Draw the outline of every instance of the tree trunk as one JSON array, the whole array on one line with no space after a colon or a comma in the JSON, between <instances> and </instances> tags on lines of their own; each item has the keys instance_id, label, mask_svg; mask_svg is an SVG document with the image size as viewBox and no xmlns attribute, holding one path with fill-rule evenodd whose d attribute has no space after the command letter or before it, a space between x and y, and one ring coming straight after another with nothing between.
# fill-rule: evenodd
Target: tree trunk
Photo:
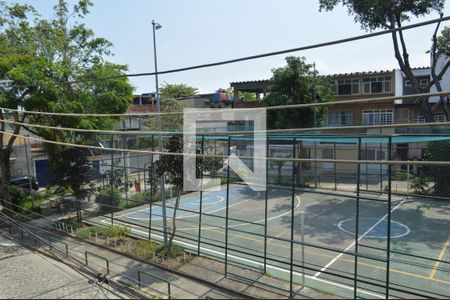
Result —
<instances>
[{"instance_id":1,"label":"tree trunk","mask_svg":"<svg viewBox=\"0 0 450 300\"><path fill-rule=\"evenodd\" d=\"M176 233L176 217L177 209L179 208L179 204L181 195L181 187L177 187L177 195L175 205L173 210L172 223L172 231L171 231L167 247L165 252L165 256L168 256L170 253L172 247L172 243Z\"/></svg>"},{"instance_id":2,"label":"tree trunk","mask_svg":"<svg viewBox=\"0 0 450 300\"><path fill-rule=\"evenodd\" d=\"M2 195L1 201L2 205L6 211L4 213L12 217L14 216L13 207L12 207L10 194L9 185L11 177L10 170L10 158L11 152L5 149L0 149L0 167L1 171Z\"/></svg>"}]
</instances>

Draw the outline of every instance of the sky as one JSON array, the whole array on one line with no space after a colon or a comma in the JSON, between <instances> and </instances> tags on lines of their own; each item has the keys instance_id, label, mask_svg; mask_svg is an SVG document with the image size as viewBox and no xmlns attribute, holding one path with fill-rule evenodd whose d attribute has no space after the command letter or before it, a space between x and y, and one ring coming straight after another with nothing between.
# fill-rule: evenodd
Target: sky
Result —
<instances>
[{"instance_id":1,"label":"sky","mask_svg":"<svg viewBox=\"0 0 450 300\"><path fill-rule=\"evenodd\" d=\"M340 6L329 12L319 12L319 0L281 0L277 1L261 0L170 0L93 0L94 4L85 20L86 25L95 31L96 36L105 38L113 43L112 51L115 55L108 59L113 62L127 65L130 73L154 72L152 19L163 26L156 33L158 67L159 71L219 61L268 52L293 48L345 38L367 33L347 13L346 9ZM304 56L310 64L315 62L320 74L329 74L384 70L391 70L399 67L394 57L392 42L389 35L317 49L293 53L288 55ZM213 92L219 88L228 88L230 82L267 79L271 77L271 69L283 66L286 54L271 57L216 67L158 76L160 84L185 84L198 88L201 93ZM429 55L425 53L430 48L434 25L407 30L406 37L412 66L421 67L429 65ZM52 9L58 0L21 0L12 2L32 4L43 17L50 18L54 16ZM155 78L151 76L130 79L136 94L155 91ZM411 19L411 24L439 17L435 12L427 17ZM450 3L446 3L445 16L450 15ZM450 26L449 22L443 25Z\"/></svg>"}]
</instances>

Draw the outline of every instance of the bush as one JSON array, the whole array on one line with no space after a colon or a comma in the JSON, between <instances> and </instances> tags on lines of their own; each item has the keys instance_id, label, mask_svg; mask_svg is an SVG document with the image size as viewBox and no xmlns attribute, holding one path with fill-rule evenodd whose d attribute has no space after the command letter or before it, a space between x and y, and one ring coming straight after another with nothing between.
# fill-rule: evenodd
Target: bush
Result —
<instances>
[{"instance_id":1,"label":"bush","mask_svg":"<svg viewBox=\"0 0 450 300\"><path fill-rule=\"evenodd\" d=\"M52 195L46 192L34 192L30 194L28 190L13 186L12 185L9 189L12 205L13 203L13 210L20 214L25 215L29 215L34 213L32 212L39 212L39 206ZM32 206L34 201L34 207Z\"/></svg>"},{"instance_id":2,"label":"bush","mask_svg":"<svg viewBox=\"0 0 450 300\"><path fill-rule=\"evenodd\" d=\"M415 193L422 194L426 192L426 188L428 187L428 184L425 176L424 175L420 175L418 176L414 176L411 181L411 187L414 191Z\"/></svg>"},{"instance_id":3,"label":"bush","mask_svg":"<svg viewBox=\"0 0 450 300\"><path fill-rule=\"evenodd\" d=\"M396 174L395 174L394 178L399 181L406 181L408 178L408 173L403 171L401 172L400 172Z\"/></svg>"},{"instance_id":4,"label":"bush","mask_svg":"<svg viewBox=\"0 0 450 300\"><path fill-rule=\"evenodd\" d=\"M103 213L105 213L115 211L119 209L121 199L121 195L118 189L114 188L112 189L108 187L109 188L105 188L101 189L96 197L96 202L99 206L99 211Z\"/></svg>"},{"instance_id":5,"label":"bush","mask_svg":"<svg viewBox=\"0 0 450 300\"><path fill-rule=\"evenodd\" d=\"M181 255L184 253L184 249L181 247L177 245L172 243L171 247L170 248L170 252L168 253L166 252L167 247L166 245L162 245L157 248L156 251L157 254L163 255L167 257L176 257Z\"/></svg>"},{"instance_id":6,"label":"bush","mask_svg":"<svg viewBox=\"0 0 450 300\"><path fill-rule=\"evenodd\" d=\"M129 233L130 229L126 227L122 226L116 226L110 225L106 227L98 226L94 226L81 228L77 231L77 235L83 238L89 239L90 236L96 232L101 236L106 237L121 237L125 236Z\"/></svg>"},{"instance_id":7,"label":"bush","mask_svg":"<svg viewBox=\"0 0 450 300\"><path fill-rule=\"evenodd\" d=\"M427 170L427 175L434 180L435 184L434 189L434 195L444 197L450 197L450 166L430 166L428 172ZM436 142L433 142L428 145L425 151L425 159L432 161L450 161L450 141L440 141Z\"/></svg>"},{"instance_id":8,"label":"bush","mask_svg":"<svg viewBox=\"0 0 450 300\"><path fill-rule=\"evenodd\" d=\"M119 207L122 208L130 208L142 205L148 203L149 203L150 197L150 191L140 193L136 193L134 196L127 200L122 198L120 201ZM154 194L153 198L153 202L157 200Z\"/></svg>"},{"instance_id":9,"label":"bush","mask_svg":"<svg viewBox=\"0 0 450 300\"><path fill-rule=\"evenodd\" d=\"M152 259L154 254L158 248L159 246L155 242L151 241L145 241L139 240L131 250L131 253L136 256L143 259L147 260Z\"/></svg>"}]
</instances>

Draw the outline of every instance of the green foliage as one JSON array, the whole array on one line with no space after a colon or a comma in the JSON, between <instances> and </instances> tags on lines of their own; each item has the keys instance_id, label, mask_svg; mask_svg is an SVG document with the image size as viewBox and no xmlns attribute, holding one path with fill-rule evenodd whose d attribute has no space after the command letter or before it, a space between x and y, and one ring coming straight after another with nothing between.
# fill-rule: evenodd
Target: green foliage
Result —
<instances>
[{"instance_id":1,"label":"green foliage","mask_svg":"<svg viewBox=\"0 0 450 300\"><path fill-rule=\"evenodd\" d=\"M164 83L160 89L160 98L163 99L179 99L177 98L192 96L198 93L198 89L194 87L189 86L185 84L170 84Z\"/></svg>"},{"instance_id":2,"label":"green foliage","mask_svg":"<svg viewBox=\"0 0 450 300\"><path fill-rule=\"evenodd\" d=\"M134 207L149 203L150 199L150 191L145 191L147 192L137 193L131 197L132 198L127 200L125 199L120 199L119 207L125 209ZM159 198L159 195L154 195L152 202L156 202Z\"/></svg>"},{"instance_id":3,"label":"green foliage","mask_svg":"<svg viewBox=\"0 0 450 300\"><path fill-rule=\"evenodd\" d=\"M450 197L450 166L430 166L426 174L435 181L434 189L434 195L444 197ZM433 161L450 161L450 141L439 141L430 143L425 150L425 159Z\"/></svg>"},{"instance_id":4,"label":"green foliage","mask_svg":"<svg viewBox=\"0 0 450 300\"><path fill-rule=\"evenodd\" d=\"M183 125L183 121L182 114L174 115L161 115L161 126L162 130L169 131L173 131L180 130ZM182 112L183 108L182 104L177 100L173 98L161 98L161 110L164 112ZM155 129L157 128L155 123ZM156 123L156 117L155 120Z\"/></svg>"},{"instance_id":5,"label":"green foliage","mask_svg":"<svg viewBox=\"0 0 450 300\"><path fill-rule=\"evenodd\" d=\"M153 139L149 137L139 137L139 139L137 143L137 148L140 149L155 147L158 145L158 139L156 138Z\"/></svg>"},{"instance_id":6,"label":"green foliage","mask_svg":"<svg viewBox=\"0 0 450 300\"><path fill-rule=\"evenodd\" d=\"M412 17L423 17L435 11L442 16L445 2L445 0L389 0L367 1L357 0L319 0L320 6L320 10L330 11L340 4L347 8L349 14L354 16L355 23L360 23L362 28L366 30L385 29L400 29L403 27L402 23L406 21L410 21ZM415 76L411 67L410 58L404 36L403 31L391 32L395 57L398 62L400 68L411 83L415 93L423 93L428 92L430 85L422 87ZM420 112L424 117L427 122L433 122L433 110L427 98L418 98L418 105ZM437 40L433 39L432 50L432 54L435 58L439 56L439 49L445 49L445 43L448 47L448 32L444 32L441 39ZM433 80L439 92L440 89L439 81L440 82L445 72L435 73L433 67L432 74ZM450 66L450 61L448 61L442 70ZM438 22L436 31L440 24Z\"/></svg>"},{"instance_id":7,"label":"green foliage","mask_svg":"<svg viewBox=\"0 0 450 300\"><path fill-rule=\"evenodd\" d=\"M175 244L172 243L168 245L162 245L157 248L156 253L159 254L163 255L167 257L176 257L184 254L184 249L181 247Z\"/></svg>"},{"instance_id":8,"label":"green foliage","mask_svg":"<svg viewBox=\"0 0 450 300\"><path fill-rule=\"evenodd\" d=\"M93 31L85 26L83 19L88 13L92 2L88 0L77 1L71 8L66 1L61 0L54 8L54 17L50 19L42 19L30 5L6 4L0 1L0 80L7 80L12 83L0 85L0 106L15 109L20 107L26 110L72 113L125 113L133 96L133 89L127 78L119 77L127 70L126 66L110 63L104 58L111 54L110 49L112 44L104 38L96 37ZM120 118L105 118L46 116L19 114L15 113L10 116L14 121L23 123L26 117L28 122L45 125L89 129L112 129ZM81 188L85 174L80 174L80 181L72 175L85 170L84 163L70 156L71 163L58 170L64 175L58 178L58 183L64 187L71 187L76 194L84 194ZM48 139L79 144L89 144L93 137L89 135L77 135L72 132L48 130L41 128L34 129L35 133ZM2 181L9 182L9 169L11 148L16 137L0 134L0 140L9 142L9 146L0 148L1 168L3 172ZM54 166L61 164L60 157L66 157L67 148L47 143L45 147ZM115 77L108 80L94 80L101 77ZM21 126L15 126L15 134L20 133ZM68 81L81 81L76 84L69 84ZM9 199L8 194L1 198ZM5 117L0 114L0 120Z\"/></svg>"},{"instance_id":9,"label":"green foliage","mask_svg":"<svg viewBox=\"0 0 450 300\"><path fill-rule=\"evenodd\" d=\"M315 98L317 102L323 102L333 98L332 94L330 82L326 79L317 76L317 70L315 75L311 64L307 64L304 58L290 56L286 58L287 66L272 70L273 75L269 82L270 94L263 99L267 107L268 106L289 105L296 104L313 103ZM317 124L321 124L324 113L324 108L303 108L301 109L279 110L271 110L267 112L267 121L268 129L297 128L314 126L314 109L316 110Z\"/></svg>"},{"instance_id":10,"label":"green foliage","mask_svg":"<svg viewBox=\"0 0 450 300\"><path fill-rule=\"evenodd\" d=\"M105 213L117 210L119 206L121 199L121 194L119 190L115 188L112 189L108 187L100 190L96 197L96 202L99 206L99 210L101 213Z\"/></svg>"},{"instance_id":11,"label":"green foliage","mask_svg":"<svg viewBox=\"0 0 450 300\"><path fill-rule=\"evenodd\" d=\"M37 192L31 193L25 189L13 186L9 186L9 193L11 198L11 202L13 205L13 210L20 214L27 215L31 215L35 212L39 212L39 207L42 203L42 202L46 200L50 197L47 193L43 192ZM32 206L34 202L34 207Z\"/></svg>"},{"instance_id":12,"label":"green foliage","mask_svg":"<svg viewBox=\"0 0 450 300\"><path fill-rule=\"evenodd\" d=\"M53 183L54 184L61 187L69 188L75 197L79 199L83 199L89 195L91 189L85 187L91 183L91 174L94 170L89 166L86 158L89 154L88 149L62 147L58 150L54 147L49 147L48 152L50 167L54 176Z\"/></svg>"},{"instance_id":13,"label":"green foliage","mask_svg":"<svg viewBox=\"0 0 450 300\"><path fill-rule=\"evenodd\" d=\"M344 0L319 0L320 6L320 10L325 10L329 11L334 9L337 5L342 4L342 6L347 7L349 14L354 15L355 22L361 24L362 28L369 30L380 28L390 29L391 22L398 23L396 22L409 21L413 17L420 17L429 14L434 10L439 12L443 10L445 0L418 0L412 1L408 0L366 1Z\"/></svg>"},{"instance_id":14,"label":"green foliage","mask_svg":"<svg viewBox=\"0 0 450 300\"><path fill-rule=\"evenodd\" d=\"M408 173L406 172L402 172L404 171L400 172L394 175L395 180L404 181L406 181L408 177Z\"/></svg>"},{"instance_id":15,"label":"green foliage","mask_svg":"<svg viewBox=\"0 0 450 300\"><path fill-rule=\"evenodd\" d=\"M426 177L423 175L419 175L417 176L413 176L410 186L414 191L415 193L422 194L426 193L426 190L428 186L428 183Z\"/></svg>"},{"instance_id":16,"label":"green foliage","mask_svg":"<svg viewBox=\"0 0 450 300\"><path fill-rule=\"evenodd\" d=\"M122 226L116 226L110 225L105 227L99 226L91 226L78 229L76 232L77 235L83 238L88 239L97 232L98 235L105 237L123 237L129 234L130 230L129 228Z\"/></svg>"},{"instance_id":17,"label":"green foliage","mask_svg":"<svg viewBox=\"0 0 450 300\"><path fill-rule=\"evenodd\" d=\"M136 256L140 258L146 260L151 260L159 247L155 242L151 241L147 241L139 240L134 246L131 250L131 253Z\"/></svg>"},{"instance_id":18,"label":"green foliage","mask_svg":"<svg viewBox=\"0 0 450 300\"><path fill-rule=\"evenodd\" d=\"M192 96L198 93L198 89L197 88L189 86L185 84L170 84L164 83L161 88L160 91L161 111L166 112L182 112L183 108L182 104L177 99L184 97ZM181 129L183 122L182 115L161 115L161 121L162 129L168 131L178 130ZM156 130L156 119L151 127Z\"/></svg>"},{"instance_id":19,"label":"green foliage","mask_svg":"<svg viewBox=\"0 0 450 300\"><path fill-rule=\"evenodd\" d=\"M123 191L126 189L125 182L125 170L120 168L115 168L117 169L109 170L105 171L105 174L108 181L110 185L119 190Z\"/></svg>"},{"instance_id":20,"label":"green foliage","mask_svg":"<svg viewBox=\"0 0 450 300\"><path fill-rule=\"evenodd\" d=\"M437 37L436 46L439 54L443 54L446 57L450 57L450 27L447 26L443 28L441 32L441 35Z\"/></svg>"}]
</instances>

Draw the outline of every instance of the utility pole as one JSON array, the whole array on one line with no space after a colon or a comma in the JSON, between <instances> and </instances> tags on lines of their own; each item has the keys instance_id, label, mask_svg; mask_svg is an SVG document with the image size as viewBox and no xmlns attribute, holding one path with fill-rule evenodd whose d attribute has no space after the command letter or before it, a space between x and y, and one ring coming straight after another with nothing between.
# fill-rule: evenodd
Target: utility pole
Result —
<instances>
[{"instance_id":1,"label":"utility pole","mask_svg":"<svg viewBox=\"0 0 450 300\"><path fill-rule=\"evenodd\" d=\"M159 156L161 160L162 155L161 154L163 150L162 133L161 135L162 128L161 124L160 103L159 89L158 76L157 61L156 42L155 31L163 27L158 23L156 23L153 19L152 23L153 29L154 59L155 69L155 77L156 93L155 95L157 103L157 126L159 133L159 152L160 152ZM168 241L167 234L167 226L166 209L166 205L164 189L164 178L165 177L161 176L160 181L160 195L162 206L163 230L164 242L166 245Z\"/></svg>"}]
</instances>

